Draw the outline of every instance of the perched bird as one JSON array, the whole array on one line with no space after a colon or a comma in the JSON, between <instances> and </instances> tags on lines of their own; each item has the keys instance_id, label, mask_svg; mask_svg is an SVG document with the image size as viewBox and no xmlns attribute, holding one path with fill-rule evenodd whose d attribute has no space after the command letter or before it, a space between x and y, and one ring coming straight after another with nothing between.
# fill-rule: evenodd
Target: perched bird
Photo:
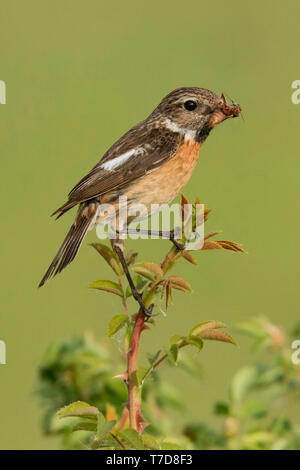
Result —
<instances>
[{"instance_id":1,"label":"perched bird","mask_svg":"<svg viewBox=\"0 0 300 470\"><path fill-rule=\"evenodd\" d=\"M195 87L186 87L177 89L168 94L147 118L128 131L105 153L103 157L79 183L70 192L67 202L54 212L59 217L75 206L79 205L75 220L46 273L38 286L43 285L48 278L61 272L74 258L87 232L104 219L101 205L110 204L118 210L118 201L121 196L126 196L129 205L143 203L151 214L151 204L169 204L180 192L191 176L197 161L200 148L214 127L226 119L239 116L242 107L234 103L228 104L223 94L219 97L214 93L206 89ZM129 282L134 297L138 302L145 315L151 315L151 308L147 309L132 280L123 255L123 240L119 237L110 241L119 258ZM170 239L175 243L174 239L170 231Z\"/></svg>"}]
</instances>

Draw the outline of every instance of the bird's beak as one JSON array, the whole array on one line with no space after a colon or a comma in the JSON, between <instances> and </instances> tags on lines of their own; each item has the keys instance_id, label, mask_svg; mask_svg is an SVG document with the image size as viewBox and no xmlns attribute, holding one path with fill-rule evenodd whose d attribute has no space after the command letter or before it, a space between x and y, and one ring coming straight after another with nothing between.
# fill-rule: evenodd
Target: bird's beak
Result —
<instances>
[{"instance_id":1,"label":"bird's beak","mask_svg":"<svg viewBox=\"0 0 300 470\"><path fill-rule=\"evenodd\" d=\"M231 118L238 117L241 112L241 108L239 104L234 103L228 104L224 95L225 94L222 94L220 99L217 104L217 106L214 112L212 113L211 118L209 122L209 126L212 128L218 124L229 118Z\"/></svg>"}]
</instances>

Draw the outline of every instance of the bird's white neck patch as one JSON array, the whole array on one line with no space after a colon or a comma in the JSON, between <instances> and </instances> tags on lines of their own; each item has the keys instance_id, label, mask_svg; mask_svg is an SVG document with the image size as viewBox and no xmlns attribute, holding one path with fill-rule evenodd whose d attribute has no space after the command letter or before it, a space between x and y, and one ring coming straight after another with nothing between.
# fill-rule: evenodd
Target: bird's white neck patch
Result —
<instances>
[{"instance_id":1,"label":"bird's white neck patch","mask_svg":"<svg viewBox=\"0 0 300 470\"><path fill-rule=\"evenodd\" d=\"M187 139L195 139L196 137L196 130L186 129L188 128L183 128L179 126L168 118L166 118L164 122L167 128L172 131L176 133L178 133L182 135Z\"/></svg>"}]
</instances>

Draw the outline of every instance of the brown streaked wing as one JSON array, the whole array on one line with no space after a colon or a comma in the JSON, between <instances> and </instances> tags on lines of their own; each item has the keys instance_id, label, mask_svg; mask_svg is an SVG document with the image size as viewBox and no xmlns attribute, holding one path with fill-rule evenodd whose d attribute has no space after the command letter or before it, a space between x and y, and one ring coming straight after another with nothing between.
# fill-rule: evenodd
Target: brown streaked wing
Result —
<instances>
[{"instance_id":1,"label":"brown streaked wing","mask_svg":"<svg viewBox=\"0 0 300 470\"><path fill-rule=\"evenodd\" d=\"M66 209L82 202L112 191L124 188L154 169L167 160L175 153L180 136L165 128L153 128L151 131L141 124L133 128L111 147L101 160L97 164L72 190L69 194L69 200L63 207ZM108 171L101 168L102 164L117 157L134 148L142 148L144 149L144 153L131 156L128 160L113 170ZM141 126L139 130L138 126Z\"/></svg>"}]
</instances>

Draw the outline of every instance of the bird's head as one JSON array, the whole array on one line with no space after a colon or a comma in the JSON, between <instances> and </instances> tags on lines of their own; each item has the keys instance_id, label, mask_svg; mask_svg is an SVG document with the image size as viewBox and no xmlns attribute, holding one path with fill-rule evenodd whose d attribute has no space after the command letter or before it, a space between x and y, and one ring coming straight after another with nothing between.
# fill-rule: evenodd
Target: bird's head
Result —
<instances>
[{"instance_id":1,"label":"bird's head","mask_svg":"<svg viewBox=\"0 0 300 470\"><path fill-rule=\"evenodd\" d=\"M203 88L193 87L186 87L177 89L168 94L161 102L153 113L156 117L159 115L161 123L163 121L167 122L168 127L173 126L174 130L178 129L183 131L192 132L196 132L201 140L201 135L209 132L216 125L229 118L237 117L241 112L241 106L235 103L228 104L223 93L220 98L213 92Z\"/></svg>"}]
</instances>

